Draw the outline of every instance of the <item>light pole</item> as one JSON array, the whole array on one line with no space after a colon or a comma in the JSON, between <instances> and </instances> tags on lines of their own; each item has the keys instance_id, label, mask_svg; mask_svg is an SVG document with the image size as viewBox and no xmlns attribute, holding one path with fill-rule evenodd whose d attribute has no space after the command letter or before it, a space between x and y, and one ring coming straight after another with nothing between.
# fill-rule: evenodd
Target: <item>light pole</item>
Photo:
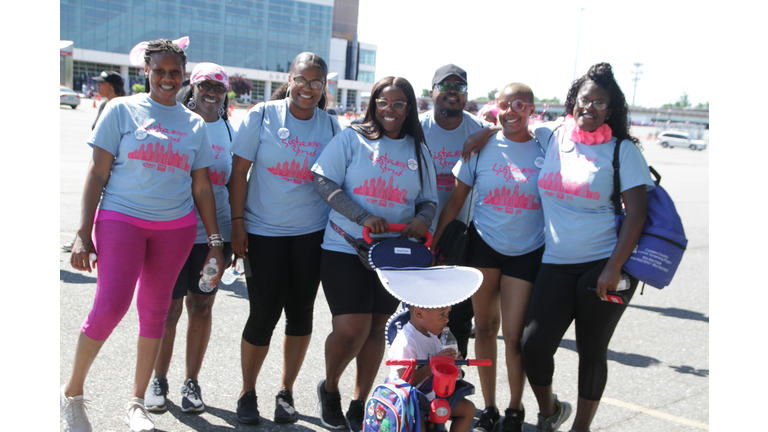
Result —
<instances>
[{"instance_id":1,"label":"light pole","mask_svg":"<svg viewBox=\"0 0 768 432\"><path fill-rule=\"evenodd\" d=\"M580 33L582 18L584 8L583 6L580 10L580 15L579 26L577 36L576 55L574 69L573 78L574 82L576 78L577 65L578 57L578 51L580 39Z\"/></svg>"},{"instance_id":2,"label":"light pole","mask_svg":"<svg viewBox=\"0 0 768 432\"><path fill-rule=\"evenodd\" d=\"M634 78L633 76L634 86L632 105L633 106L635 105L635 101L636 89L637 83L639 79L639 75L643 73L639 69L639 67L643 65L642 63L634 63L635 69L633 72Z\"/></svg>"}]
</instances>

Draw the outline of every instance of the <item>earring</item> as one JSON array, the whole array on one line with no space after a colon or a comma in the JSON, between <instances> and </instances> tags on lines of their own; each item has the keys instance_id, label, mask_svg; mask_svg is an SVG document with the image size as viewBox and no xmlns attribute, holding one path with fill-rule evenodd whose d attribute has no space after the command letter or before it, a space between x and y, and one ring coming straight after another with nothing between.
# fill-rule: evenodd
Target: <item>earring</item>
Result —
<instances>
[{"instance_id":1,"label":"earring","mask_svg":"<svg viewBox=\"0 0 768 432\"><path fill-rule=\"evenodd\" d=\"M196 108L196 104L193 99L190 99L187 103L186 105L188 109L193 110Z\"/></svg>"},{"instance_id":2,"label":"earring","mask_svg":"<svg viewBox=\"0 0 768 432\"><path fill-rule=\"evenodd\" d=\"M226 110L223 105L219 107L218 113L219 117L223 117L226 113Z\"/></svg>"}]
</instances>

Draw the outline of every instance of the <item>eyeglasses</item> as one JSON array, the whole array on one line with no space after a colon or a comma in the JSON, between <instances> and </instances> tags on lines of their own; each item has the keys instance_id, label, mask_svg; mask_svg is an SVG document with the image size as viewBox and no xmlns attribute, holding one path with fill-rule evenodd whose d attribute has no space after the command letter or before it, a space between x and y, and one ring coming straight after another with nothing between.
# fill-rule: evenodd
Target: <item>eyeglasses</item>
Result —
<instances>
[{"instance_id":1,"label":"eyeglasses","mask_svg":"<svg viewBox=\"0 0 768 432\"><path fill-rule=\"evenodd\" d=\"M394 110L397 111L402 111L406 108L407 104L406 102L398 101L393 102L390 104L388 100L384 99L376 99L376 105L378 109L385 109L391 105Z\"/></svg>"},{"instance_id":2,"label":"eyeglasses","mask_svg":"<svg viewBox=\"0 0 768 432\"><path fill-rule=\"evenodd\" d=\"M441 93L446 93L453 89L460 94L465 94L467 90L467 84L456 82L445 81L435 85Z\"/></svg>"},{"instance_id":3,"label":"eyeglasses","mask_svg":"<svg viewBox=\"0 0 768 432\"><path fill-rule=\"evenodd\" d=\"M227 91L226 87L222 84L218 84L212 85L206 82L201 82L203 83L198 83L197 86L198 87L203 90L208 91L212 89L217 93L223 94Z\"/></svg>"},{"instance_id":4,"label":"eyeglasses","mask_svg":"<svg viewBox=\"0 0 768 432\"><path fill-rule=\"evenodd\" d=\"M325 81L317 80L308 81L301 76L294 76L296 77L291 77L294 83L299 87L305 87L309 83L310 88L314 90L319 90L323 88Z\"/></svg>"},{"instance_id":5,"label":"eyeglasses","mask_svg":"<svg viewBox=\"0 0 768 432\"><path fill-rule=\"evenodd\" d=\"M529 106L533 104L523 102L522 100L516 100L511 102L502 101L498 102L497 106L499 110L507 110L511 107L515 112L519 112Z\"/></svg>"},{"instance_id":6,"label":"eyeglasses","mask_svg":"<svg viewBox=\"0 0 768 432\"><path fill-rule=\"evenodd\" d=\"M596 110L601 111L605 110L608 106L608 103L604 101L592 101L585 98L577 98L577 103L578 107L583 108L587 108L591 104Z\"/></svg>"}]
</instances>

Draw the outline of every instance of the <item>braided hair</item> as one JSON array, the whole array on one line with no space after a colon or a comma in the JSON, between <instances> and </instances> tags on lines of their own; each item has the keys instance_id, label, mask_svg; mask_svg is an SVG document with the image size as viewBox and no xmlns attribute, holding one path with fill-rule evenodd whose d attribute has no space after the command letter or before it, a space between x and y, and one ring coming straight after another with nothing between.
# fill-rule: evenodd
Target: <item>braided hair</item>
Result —
<instances>
[{"instance_id":1,"label":"braided hair","mask_svg":"<svg viewBox=\"0 0 768 432\"><path fill-rule=\"evenodd\" d=\"M180 47L168 39L159 39L148 42L147 48L144 53L145 64L150 65L151 55L156 53L167 52L175 54L179 56L182 64L182 72L186 71L187 57L185 51ZM150 82L147 76L145 89L148 94L150 91Z\"/></svg>"},{"instance_id":2,"label":"braided hair","mask_svg":"<svg viewBox=\"0 0 768 432\"><path fill-rule=\"evenodd\" d=\"M642 149L639 139L630 135L629 112L625 97L614 77L610 63L599 63L592 66L587 73L572 83L565 102L565 109L566 113L573 113L576 103L577 96L580 89L587 81L591 81L603 89L609 94L610 102L608 109L612 110L611 114L605 122L611 129L613 136L617 138L617 143L624 139L629 140Z\"/></svg>"}]
</instances>

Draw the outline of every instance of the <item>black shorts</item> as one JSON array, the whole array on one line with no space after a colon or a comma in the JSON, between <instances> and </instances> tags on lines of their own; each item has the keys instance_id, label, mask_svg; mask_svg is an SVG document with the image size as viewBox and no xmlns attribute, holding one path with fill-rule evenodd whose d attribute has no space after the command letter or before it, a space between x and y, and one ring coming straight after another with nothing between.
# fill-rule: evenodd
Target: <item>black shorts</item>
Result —
<instances>
[{"instance_id":1,"label":"black shorts","mask_svg":"<svg viewBox=\"0 0 768 432\"><path fill-rule=\"evenodd\" d=\"M285 318L284 335L300 337L312 334L314 304L320 280L321 245L324 235L324 229L312 233L293 236L280 236L274 237L248 234L249 249L248 258L252 275L246 278L250 312L242 334L244 340L253 346L268 346L277 323L284 312Z\"/></svg>"},{"instance_id":2,"label":"black shorts","mask_svg":"<svg viewBox=\"0 0 768 432\"><path fill-rule=\"evenodd\" d=\"M509 256L501 254L488 245L481 237L472 223L468 231L470 236L468 255L467 266L478 268L496 268L501 269L501 274L529 282L534 283L540 266L545 247L543 246L531 252L518 256Z\"/></svg>"},{"instance_id":3,"label":"black shorts","mask_svg":"<svg viewBox=\"0 0 768 432\"><path fill-rule=\"evenodd\" d=\"M364 267L357 254L352 254L327 250L323 249L322 253L321 266L321 280L326 299L333 316L348 314L377 313L391 315L396 311L399 301L384 288L375 271L370 270Z\"/></svg>"},{"instance_id":4,"label":"black shorts","mask_svg":"<svg viewBox=\"0 0 768 432\"><path fill-rule=\"evenodd\" d=\"M199 289L200 272L205 264L208 253L210 249L207 244L194 244L192 249L176 281L172 296L173 300L181 299L186 296L188 291L201 295L214 295L218 290L218 286L209 292L204 292ZM223 253L226 262L225 269L231 265L233 252L230 242L224 242Z\"/></svg>"}]
</instances>

